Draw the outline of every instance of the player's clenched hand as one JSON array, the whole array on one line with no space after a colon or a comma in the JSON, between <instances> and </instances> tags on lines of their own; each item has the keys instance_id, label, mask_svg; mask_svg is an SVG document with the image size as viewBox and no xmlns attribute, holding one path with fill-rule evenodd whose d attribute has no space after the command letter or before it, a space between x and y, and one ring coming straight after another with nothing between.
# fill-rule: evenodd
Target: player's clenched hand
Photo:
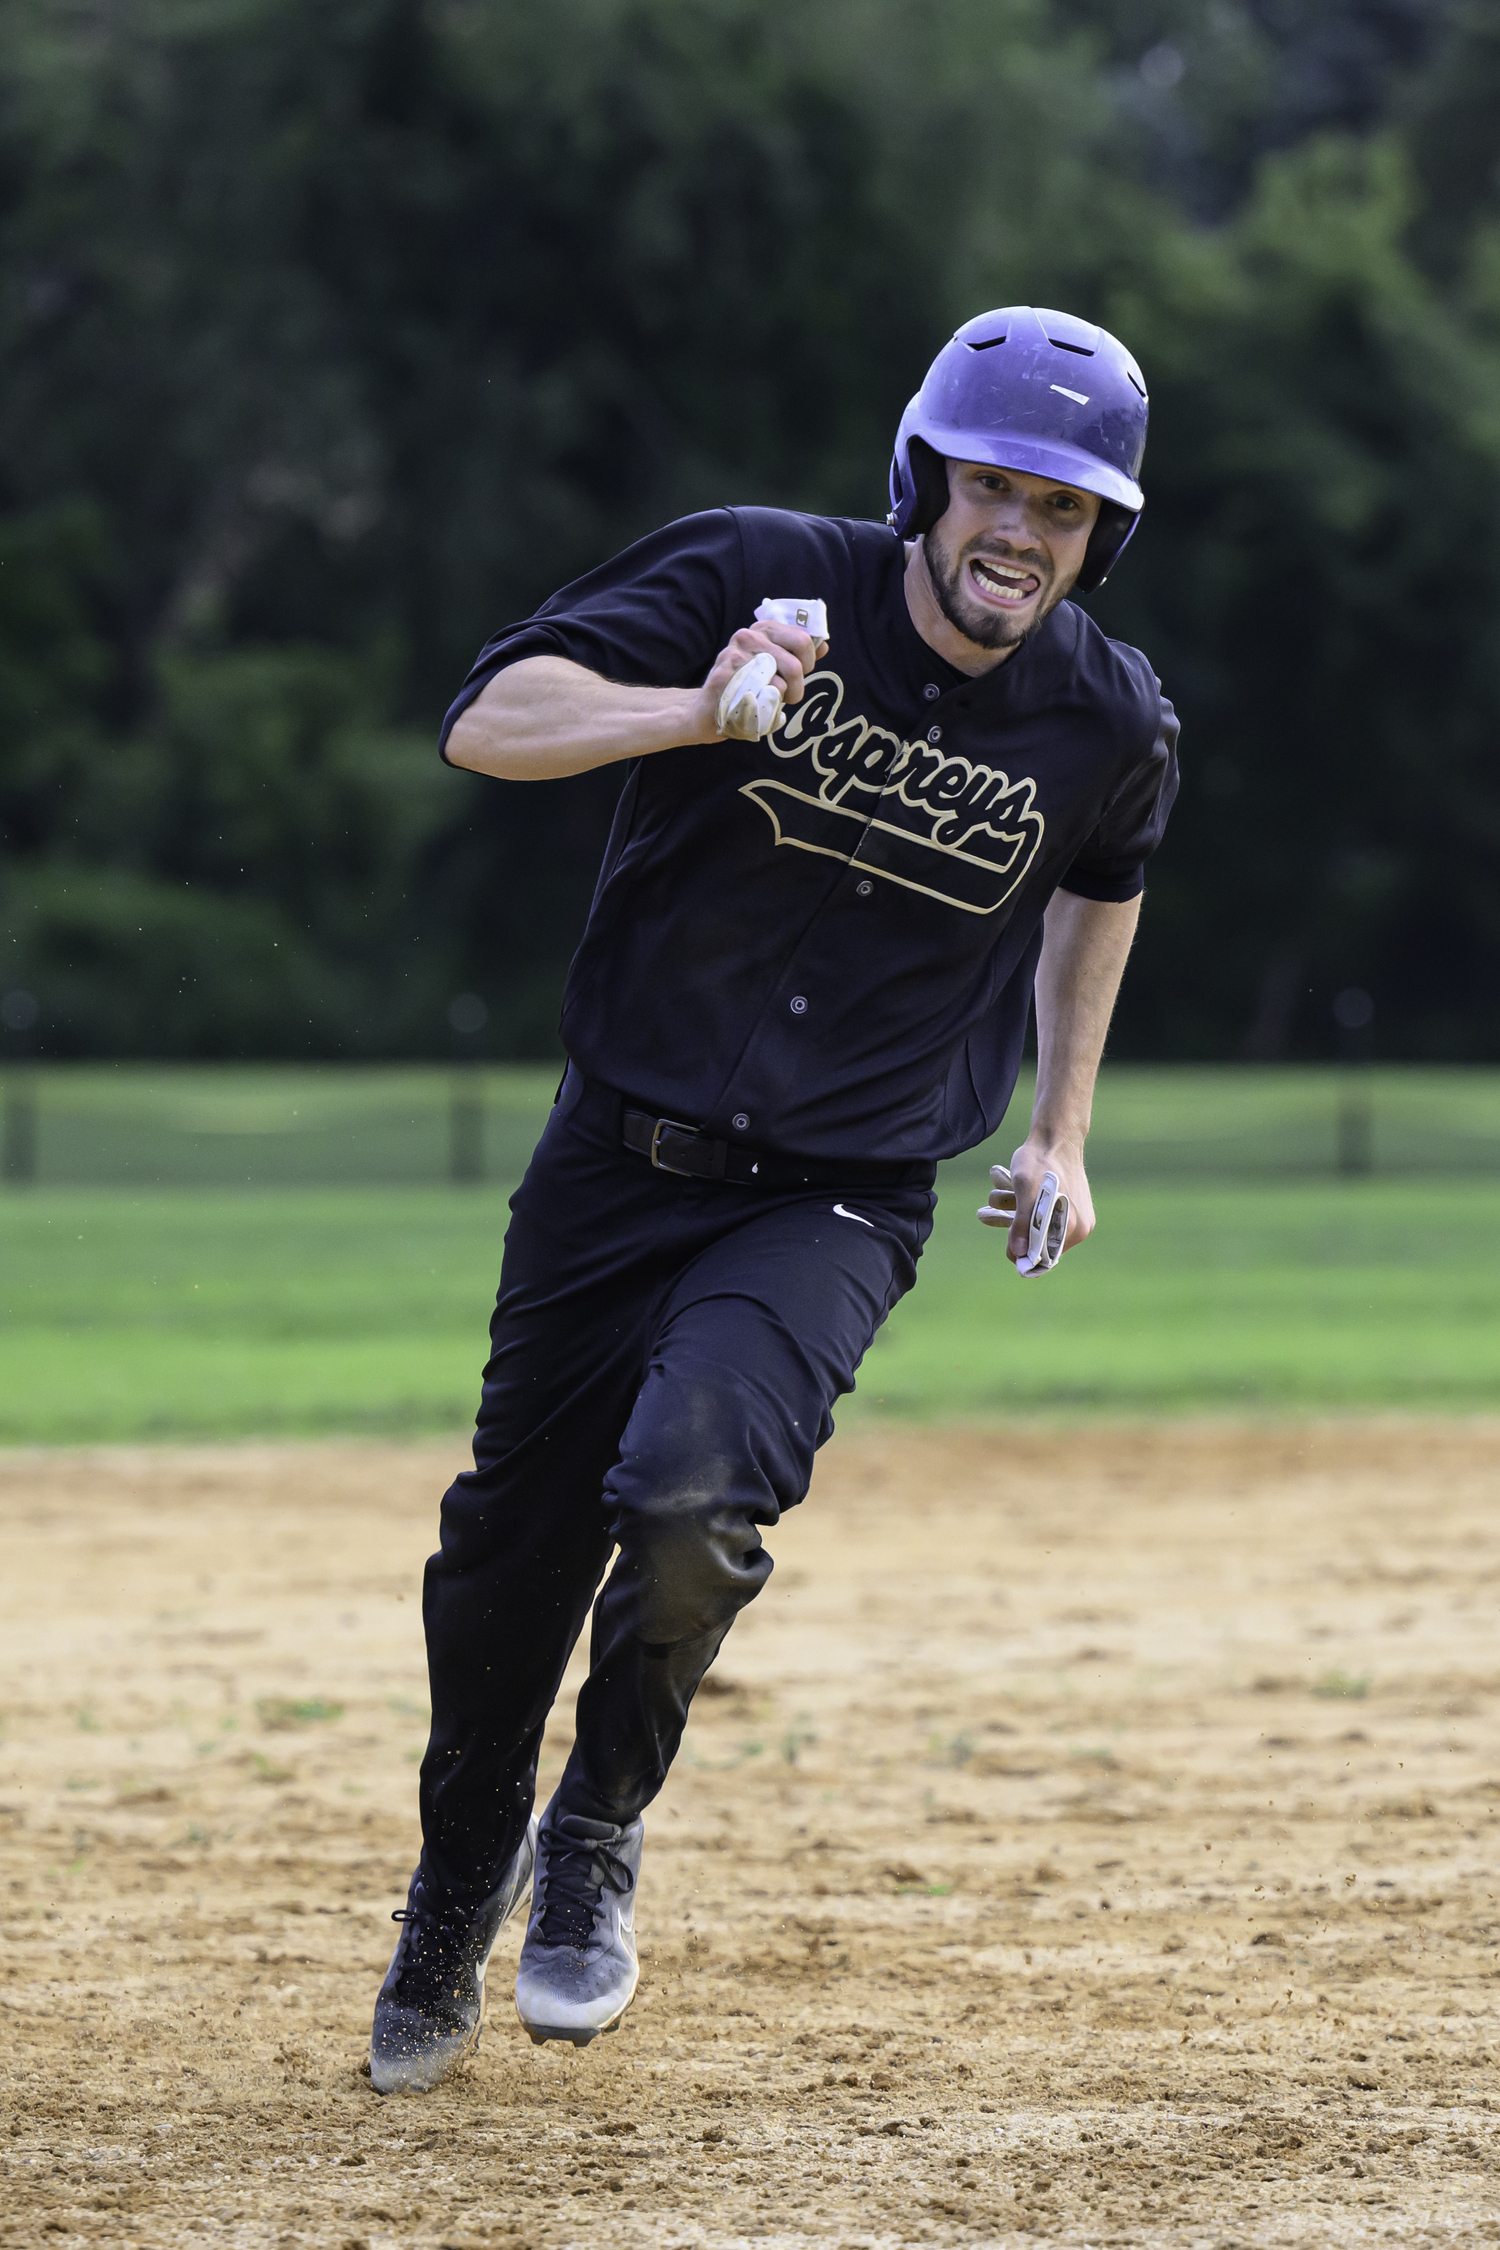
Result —
<instances>
[{"instance_id":1,"label":"player's clenched hand","mask_svg":"<svg viewBox=\"0 0 1500 2250\"><path fill-rule=\"evenodd\" d=\"M1029 1140L1015 1151L1010 1168L1011 1186L994 1186L979 1216L985 1223L1007 1231L1006 1255L1013 1264L1027 1256L1030 1220L1046 1172L1055 1173L1061 1194L1069 1199L1069 1221L1061 1255L1082 1241L1095 1230L1096 1219L1081 1148Z\"/></svg>"},{"instance_id":2,"label":"player's clenched hand","mask_svg":"<svg viewBox=\"0 0 1500 2250\"><path fill-rule=\"evenodd\" d=\"M698 696L703 729L697 739L707 742L725 739L719 728L717 716L720 698L734 674L754 656L764 653L773 657L784 701L790 705L801 701L807 675L828 649L828 641L816 641L804 629L771 621L740 628L717 658Z\"/></svg>"}]
</instances>

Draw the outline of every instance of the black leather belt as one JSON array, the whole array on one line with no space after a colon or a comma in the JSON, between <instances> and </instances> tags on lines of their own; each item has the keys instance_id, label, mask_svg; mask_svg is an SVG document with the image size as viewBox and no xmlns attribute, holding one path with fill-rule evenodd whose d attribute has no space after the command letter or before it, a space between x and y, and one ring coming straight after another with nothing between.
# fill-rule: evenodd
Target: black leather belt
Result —
<instances>
[{"instance_id":1,"label":"black leather belt","mask_svg":"<svg viewBox=\"0 0 1500 2250\"><path fill-rule=\"evenodd\" d=\"M925 1163L881 1163L852 1160L815 1160L756 1150L713 1137L695 1127L626 1106L622 1096L621 1127L624 1146L647 1157L657 1170L695 1179L770 1187L888 1188L909 1185L931 1186L935 1167Z\"/></svg>"}]
</instances>

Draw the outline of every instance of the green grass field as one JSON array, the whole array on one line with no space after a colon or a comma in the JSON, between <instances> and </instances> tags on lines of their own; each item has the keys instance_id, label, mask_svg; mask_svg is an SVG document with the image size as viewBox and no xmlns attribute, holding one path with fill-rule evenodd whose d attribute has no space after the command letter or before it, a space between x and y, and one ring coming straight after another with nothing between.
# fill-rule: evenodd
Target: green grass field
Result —
<instances>
[{"instance_id":1,"label":"green grass field","mask_svg":"<svg viewBox=\"0 0 1500 2250\"><path fill-rule=\"evenodd\" d=\"M486 1155L495 1183L468 1189L430 1183L442 1163L447 1082L442 1073L369 1074L361 1107L347 1083L325 1074L179 1073L170 1113L139 1076L110 1133L74 1078L73 1167L90 1132L114 1186L48 1180L0 1194L0 1442L19 1443L362 1432L395 1435L463 1428L471 1417L506 1217L506 1197L552 1092L548 1073L491 1073ZM1493 1074L1402 1074L1388 1104L1377 1088L1376 1157L1383 1105L1408 1134L1426 1111L1433 1136L1468 1152L1467 1177L1333 1176L1332 1081L1314 1074L1126 1072L1104 1087L1094 1167L1101 1231L1050 1278L1021 1283L973 1214L995 1146L943 1168L937 1224L918 1285L872 1349L848 1418L1352 1410L1479 1411L1500 1408L1500 1083ZM246 1149L273 1142L278 1185L129 1185L152 1168L194 1183L228 1142L238 1171ZM1305 1152L1301 1170L1255 1169L1234 1152L1243 1142ZM344 1174L378 1165L387 1183L315 1184L342 1146ZM169 1131L207 1151L168 1165L160 1152ZM291 1161L310 1107L313 1161ZM429 1179L412 1181L417 1148Z\"/></svg>"}]
</instances>

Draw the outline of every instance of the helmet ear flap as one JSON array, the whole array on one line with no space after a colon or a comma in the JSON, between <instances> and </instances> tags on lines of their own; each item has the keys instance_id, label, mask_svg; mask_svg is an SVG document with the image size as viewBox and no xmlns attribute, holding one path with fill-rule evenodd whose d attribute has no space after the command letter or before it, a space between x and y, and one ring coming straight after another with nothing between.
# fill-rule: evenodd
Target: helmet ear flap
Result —
<instances>
[{"instance_id":1,"label":"helmet ear flap","mask_svg":"<svg viewBox=\"0 0 1500 2250\"><path fill-rule=\"evenodd\" d=\"M1075 581L1074 592L1091 593L1104 583L1115 562L1134 531L1139 520L1139 514L1116 503L1104 501L1087 544L1084 563Z\"/></svg>"},{"instance_id":2,"label":"helmet ear flap","mask_svg":"<svg viewBox=\"0 0 1500 2250\"><path fill-rule=\"evenodd\" d=\"M908 464L915 500L904 528L905 537L915 538L931 528L946 513L949 502L948 468L944 456L922 438L914 435L908 441Z\"/></svg>"}]
</instances>

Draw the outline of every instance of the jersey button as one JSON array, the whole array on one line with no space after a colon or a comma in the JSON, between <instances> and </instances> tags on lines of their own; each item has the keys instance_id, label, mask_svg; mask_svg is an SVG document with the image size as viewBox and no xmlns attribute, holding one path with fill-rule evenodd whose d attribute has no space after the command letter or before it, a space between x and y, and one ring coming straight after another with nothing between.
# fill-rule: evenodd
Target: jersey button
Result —
<instances>
[{"instance_id":1,"label":"jersey button","mask_svg":"<svg viewBox=\"0 0 1500 2250\"><path fill-rule=\"evenodd\" d=\"M737 1131L744 1131L748 1129L751 1121L747 1113L739 1112L732 1117L731 1122L732 1128Z\"/></svg>"},{"instance_id":2,"label":"jersey button","mask_svg":"<svg viewBox=\"0 0 1500 2250\"><path fill-rule=\"evenodd\" d=\"M930 743L936 744L940 742L942 737L942 727L934 724L928 731L927 738Z\"/></svg>"},{"instance_id":3,"label":"jersey button","mask_svg":"<svg viewBox=\"0 0 1500 2250\"><path fill-rule=\"evenodd\" d=\"M856 885L856 895L862 898L870 896L873 891L873 883L868 879L863 879Z\"/></svg>"},{"instance_id":4,"label":"jersey button","mask_svg":"<svg viewBox=\"0 0 1500 2250\"><path fill-rule=\"evenodd\" d=\"M792 998L789 1004L791 1012L796 1016L803 1016L808 1010L808 1001L804 996L798 995Z\"/></svg>"},{"instance_id":5,"label":"jersey button","mask_svg":"<svg viewBox=\"0 0 1500 2250\"><path fill-rule=\"evenodd\" d=\"M927 683L923 690L924 699L930 702L936 701L940 695L941 691L938 685L934 683Z\"/></svg>"}]
</instances>

